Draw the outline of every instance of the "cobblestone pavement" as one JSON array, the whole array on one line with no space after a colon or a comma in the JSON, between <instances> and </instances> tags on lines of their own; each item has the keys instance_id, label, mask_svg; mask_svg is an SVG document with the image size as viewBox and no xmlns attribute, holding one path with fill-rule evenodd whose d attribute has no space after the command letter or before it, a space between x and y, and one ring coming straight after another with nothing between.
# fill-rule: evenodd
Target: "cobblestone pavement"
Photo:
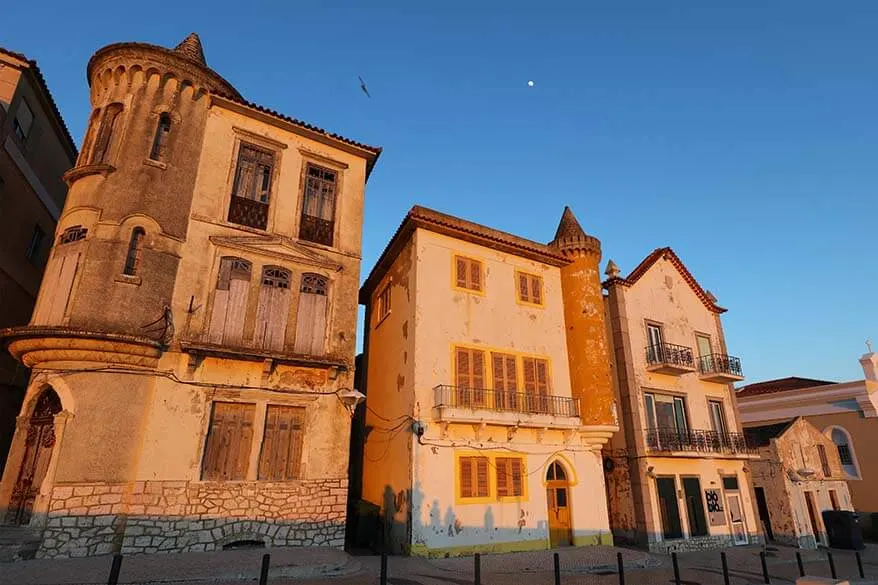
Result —
<instances>
[{"instance_id":1,"label":"cobblestone pavement","mask_svg":"<svg viewBox=\"0 0 878 585\"><path fill-rule=\"evenodd\" d=\"M257 582L262 550L125 557L119 583L202 585L237 585ZM562 585L618 585L619 577L616 571L616 552L622 552L626 568L625 585L673 585L674 575L670 557L614 547L586 547L558 549ZM376 556L350 556L335 550L273 549L269 584L277 585L379 585L380 558ZM105 584L111 557L31 561L0 565L0 585L44 585ZM388 585L470 585L474 583L473 559L469 557L441 559L389 557ZM552 550L526 553L481 556L481 585L554 585ZM721 585L723 581L719 550L678 554L682 585ZM760 556L761 546L726 549L731 585L763 584ZM865 572L870 581L854 580L858 573L854 554L850 551L833 551L837 575L856 582L878 584L878 545L871 544L862 554ZM768 547L766 557L771 584L793 584L799 573L794 548ZM808 575L829 577L830 571L826 551L802 551L803 561Z\"/></svg>"}]
</instances>

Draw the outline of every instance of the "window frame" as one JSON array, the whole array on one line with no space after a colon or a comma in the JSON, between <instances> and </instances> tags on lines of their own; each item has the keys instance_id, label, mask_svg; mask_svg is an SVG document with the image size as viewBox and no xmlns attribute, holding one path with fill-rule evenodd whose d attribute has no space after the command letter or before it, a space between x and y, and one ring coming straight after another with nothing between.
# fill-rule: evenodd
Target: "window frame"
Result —
<instances>
[{"instance_id":1,"label":"window frame","mask_svg":"<svg viewBox=\"0 0 878 585\"><path fill-rule=\"evenodd\" d=\"M301 169L300 190L296 234L298 240L305 243L334 248L338 248L339 228L340 223L339 217L343 180L343 172L348 166L332 161L316 160L316 157L305 155ZM306 213L308 198L310 176L309 172L311 168L326 172L330 172L335 174L332 202L332 219L328 220ZM321 241L305 238L303 232L306 216L314 220L326 222L331 224L330 233L330 242ZM315 179L321 181L326 180L321 177Z\"/></svg>"},{"instance_id":2,"label":"window frame","mask_svg":"<svg viewBox=\"0 0 878 585\"><path fill-rule=\"evenodd\" d=\"M846 428L840 425L830 425L823 430L823 434L835 445L837 454L841 468L846 480L862 480L862 473L856 451L853 445L852 436ZM850 456L851 464L844 463L841 453L841 445L835 442L832 435L836 429L845 436L846 441L844 446L847 450ZM852 467L855 473L851 474L847 467Z\"/></svg>"},{"instance_id":3,"label":"window frame","mask_svg":"<svg viewBox=\"0 0 878 585\"><path fill-rule=\"evenodd\" d=\"M265 141L259 140L257 136L241 132L235 129L236 133L234 150L230 159L230 166L226 190L225 207L222 218L225 223L238 229L253 230L260 232L270 231L273 222L274 202L276 200L280 169L282 162L282 153L278 145ZM270 183L267 193L267 202L240 196L236 194L239 177L239 166L244 155L245 149L252 149L272 156L271 172L269 177ZM231 220L232 206L236 204L236 199L247 201L249 205L257 204L263 205L265 218L264 227L257 226Z\"/></svg>"},{"instance_id":4,"label":"window frame","mask_svg":"<svg viewBox=\"0 0 878 585\"><path fill-rule=\"evenodd\" d=\"M152 144L151 145L148 159L155 162L167 163L167 156L169 148L169 140L171 131L174 121L169 111L159 113ZM165 126L168 128L163 132Z\"/></svg>"},{"instance_id":5,"label":"window frame","mask_svg":"<svg viewBox=\"0 0 878 585\"><path fill-rule=\"evenodd\" d=\"M510 454L508 455L498 455L493 457L494 478L495 488L496 500L500 502L519 502L527 499L527 482L528 476L525 456ZM500 476L500 468L502 464L505 468L503 473L507 473L507 488L514 489L514 483L513 462L517 461L519 466L519 483L520 493L509 493L501 495Z\"/></svg>"},{"instance_id":6,"label":"window frame","mask_svg":"<svg viewBox=\"0 0 878 585\"><path fill-rule=\"evenodd\" d=\"M43 242L47 239L47 234L37 222L34 226L28 246L25 252L26 259L34 266L39 266L42 253Z\"/></svg>"},{"instance_id":7,"label":"window frame","mask_svg":"<svg viewBox=\"0 0 878 585\"><path fill-rule=\"evenodd\" d=\"M22 97L19 102L13 115L12 125L13 133L22 144L27 144L29 138L33 130L36 121L36 117L33 110L29 105L26 100ZM24 129L20 120L19 119L19 114L22 110L23 107L28 113L30 117L30 122L26 130Z\"/></svg>"},{"instance_id":8,"label":"window frame","mask_svg":"<svg viewBox=\"0 0 878 585\"><path fill-rule=\"evenodd\" d=\"M707 400L708 409L708 413L712 430L722 435L725 435L729 433L729 423L724 402L721 398L713 398L709 397ZM715 428L715 420L714 416L715 412L715 407L718 409L722 425L722 429Z\"/></svg>"},{"instance_id":9,"label":"window frame","mask_svg":"<svg viewBox=\"0 0 878 585\"><path fill-rule=\"evenodd\" d=\"M687 404L686 397L671 393L651 390L643 391L644 405L644 409L647 421L647 430L654 430L658 431L664 428L657 425L657 412L655 408L656 400L658 396L671 399L674 410L675 429L677 433L681 432L680 426L675 424L679 422L680 415L677 408L677 404L681 404L682 418L684 425L682 432L687 432L690 428L689 414ZM647 401L648 398L653 401L653 408L651 417Z\"/></svg>"},{"instance_id":10,"label":"window frame","mask_svg":"<svg viewBox=\"0 0 878 585\"><path fill-rule=\"evenodd\" d=\"M125 260L122 273L123 276L134 277L139 276L141 266L143 246L146 235L146 230L141 226L134 226L131 231Z\"/></svg>"},{"instance_id":11,"label":"window frame","mask_svg":"<svg viewBox=\"0 0 878 585\"><path fill-rule=\"evenodd\" d=\"M390 316L392 309L392 286L393 282L391 278L380 290L380 291L376 296L376 305L377 309L375 327L379 326L384 320Z\"/></svg>"},{"instance_id":12,"label":"window frame","mask_svg":"<svg viewBox=\"0 0 878 585\"><path fill-rule=\"evenodd\" d=\"M514 282L515 288L516 300L518 304L534 307L543 308L545 305L545 293L544 280L542 276L526 271L516 269L514 273L516 278ZM526 299L521 297L521 278L524 277L527 281L528 298ZM539 302L532 300L534 298L533 291L534 282L538 284L539 296Z\"/></svg>"},{"instance_id":13,"label":"window frame","mask_svg":"<svg viewBox=\"0 0 878 585\"><path fill-rule=\"evenodd\" d=\"M462 254L454 253L452 257L451 281L452 289L469 294L473 294L481 296L485 296L486 283L485 281L486 271L484 262L476 258ZM458 281L457 272L458 260L464 261L467 266L466 271L465 286L459 286ZM470 288L466 286L472 283L472 264L477 264L479 268L479 289Z\"/></svg>"},{"instance_id":14,"label":"window frame","mask_svg":"<svg viewBox=\"0 0 878 585\"><path fill-rule=\"evenodd\" d=\"M489 503L493 501L492 494L492 486L493 478L491 457L485 453L475 452L456 452L454 462L455 467L454 471L455 475L455 499L458 504L470 504ZM478 480L478 469L475 462L479 460L485 460L486 480L485 484L486 490L485 495L479 495L476 491L475 495L465 496L463 492L463 480L462 465L464 459L469 459L473 460L473 467L471 471L471 479L474 480L473 486L477 491Z\"/></svg>"}]
</instances>

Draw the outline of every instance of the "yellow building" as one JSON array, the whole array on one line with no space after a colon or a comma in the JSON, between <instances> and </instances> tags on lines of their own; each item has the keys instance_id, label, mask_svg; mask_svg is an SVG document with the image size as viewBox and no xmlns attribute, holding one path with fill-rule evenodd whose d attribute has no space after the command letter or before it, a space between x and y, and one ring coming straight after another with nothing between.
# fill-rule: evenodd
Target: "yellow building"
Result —
<instances>
[{"instance_id":1,"label":"yellow building","mask_svg":"<svg viewBox=\"0 0 878 585\"><path fill-rule=\"evenodd\" d=\"M738 389L737 396L742 419L745 424L770 424L784 421L800 415L835 443L849 487L854 507L860 514L864 530L878 539L878 457L868 455L878 452L878 353L869 350L859 361L864 373L864 379L845 382L838 382L792 377L751 384Z\"/></svg>"},{"instance_id":2,"label":"yellow building","mask_svg":"<svg viewBox=\"0 0 878 585\"><path fill-rule=\"evenodd\" d=\"M744 425L744 431L749 444L759 449L760 460L752 462L752 477L759 515L767 541L813 549L819 545L829 546L823 514L824 510L853 510L846 474L834 443L803 417L766 425L754 424Z\"/></svg>"},{"instance_id":3,"label":"yellow building","mask_svg":"<svg viewBox=\"0 0 878 585\"><path fill-rule=\"evenodd\" d=\"M545 245L418 206L410 210L361 289L360 302L366 306L366 364L367 422L362 498L380 507L383 521L382 544L391 551L433 556L538 549L565 544L582 545L611 543L599 450L617 428L613 415L609 362L599 278L600 243L584 233L568 208L552 244Z\"/></svg>"},{"instance_id":4,"label":"yellow building","mask_svg":"<svg viewBox=\"0 0 878 585\"><path fill-rule=\"evenodd\" d=\"M343 545L347 478L347 459L355 343L364 185L380 151L322 130L249 102L206 64L199 38L194 33L173 49L140 43L118 43L99 50L87 64L92 111L79 160L65 176L70 187L31 324L1 332L12 356L34 369L0 488L0 506L8 521L25 526L37 536L41 557L214 550L243 541L277 545Z\"/></svg>"},{"instance_id":5,"label":"yellow building","mask_svg":"<svg viewBox=\"0 0 878 585\"><path fill-rule=\"evenodd\" d=\"M745 442L731 384L743 378L739 359L728 355L719 315L726 310L718 306L714 297L700 286L670 247L655 250L625 278L611 260L606 270L606 308L613 342L616 389L623 432L618 433L607 447L605 460L611 528L618 543L633 543L654 551L688 550L758 542L760 529L754 506L748 465L756 451Z\"/></svg>"}]
</instances>

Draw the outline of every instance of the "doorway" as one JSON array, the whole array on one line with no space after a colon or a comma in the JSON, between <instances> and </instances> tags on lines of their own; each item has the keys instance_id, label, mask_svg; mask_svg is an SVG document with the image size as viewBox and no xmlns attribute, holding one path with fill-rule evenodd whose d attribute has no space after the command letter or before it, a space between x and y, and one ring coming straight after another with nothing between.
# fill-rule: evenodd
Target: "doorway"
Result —
<instances>
[{"instance_id":1,"label":"doorway","mask_svg":"<svg viewBox=\"0 0 878 585\"><path fill-rule=\"evenodd\" d=\"M771 525L770 516L764 489L763 487L754 487L755 494L760 521L762 522L766 536L769 541L774 541L773 531Z\"/></svg>"},{"instance_id":2,"label":"doorway","mask_svg":"<svg viewBox=\"0 0 878 585\"><path fill-rule=\"evenodd\" d=\"M814 493L810 491L805 491L804 494L812 533L815 539L815 544L824 544L823 533L820 527L819 520L816 511L816 504L814 498Z\"/></svg>"},{"instance_id":3,"label":"doorway","mask_svg":"<svg viewBox=\"0 0 878 585\"><path fill-rule=\"evenodd\" d=\"M555 461L548 466L546 477L548 513L550 547L567 546L572 545L572 539L569 490L570 486L567 473L561 462Z\"/></svg>"},{"instance_id":4,"label":"doorway","mask_svg":"<svg viewBox=\"0 0 878 585\"><path fill-rule=\"evenodd\" d=\"M707 536L709 533L707 525L699 477L682 477L689 528L689 535L693 537L702 536Z\"/></svg>"},{"instance_id":5,"label":"doorway","mask_svg":"<svg viewBox=\"0 0 878 585\"><path fill-rule=\"evenodd\" d=\"M659 500L661 519L664 539L677 539L682 538L682 529L677 498L675 479L674 477L660 477L656 479L656 483Z\"/></svg>"},{"instance_id":6,"label":"doorway","mask_svg":"<svg viewBox=\"0 0 878 585\"><path fill-rule=\"evenodd\" d=\"M15 485L14 484L5 518L7 524L26 525L30 522L34 504L47 470L55 442L54 417L62 411L60 399L53 389L47 387L39 397L27 425L24 453Z\"/></svg>"}]
</instances>

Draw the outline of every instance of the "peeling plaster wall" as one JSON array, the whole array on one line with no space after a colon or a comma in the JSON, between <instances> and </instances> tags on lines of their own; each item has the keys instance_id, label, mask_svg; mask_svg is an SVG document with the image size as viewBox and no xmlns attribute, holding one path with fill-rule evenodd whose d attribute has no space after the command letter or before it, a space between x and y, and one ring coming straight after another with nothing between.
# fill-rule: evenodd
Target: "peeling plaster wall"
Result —
<instances>
[{"instance_id":1,"label":"peeling plaster wall","mask_svg":"<svg viewBox=\"0 0 878 585\"><path fill-rule=\"evenodd\" d=\"M363 499L379 506L384 520L381 542L394 552L408 552L410 544L409 500L412 487L412 436L410 417L414 416L414 385L416 324L415 320L416 236L403 249L374 293L367 311L366 389L367 394L366 429L367 435L364 451L363 474ZM391 286L391 311L382 321L377 313L377 299L386 286Z\"/></svg>"},{"instance_id":2,"label":"peeling plaster wall","mask_svg":"<svg viewBox=\"0 0 878 585\"><path fill-rule=\"evenodd\" d=\"M764 488L772 531L775 541L805 548L816 548L815 531L824 544L826 530L823 522L822 511L833 508L829 492L835 490L840 509L853 510L851 495L834 444L809 422L804 419L798 419L780 437L771 440L771 445L760 448L760 459L752 464L754 486ZM817 526L812 529L804 492L812 492L816 506ZM817 444L822 444L826 451L831 474L825 476L817 449ZM814 474L806 481L797 472L802 469L814 470Z\"/></svg>"}]
</instances>

